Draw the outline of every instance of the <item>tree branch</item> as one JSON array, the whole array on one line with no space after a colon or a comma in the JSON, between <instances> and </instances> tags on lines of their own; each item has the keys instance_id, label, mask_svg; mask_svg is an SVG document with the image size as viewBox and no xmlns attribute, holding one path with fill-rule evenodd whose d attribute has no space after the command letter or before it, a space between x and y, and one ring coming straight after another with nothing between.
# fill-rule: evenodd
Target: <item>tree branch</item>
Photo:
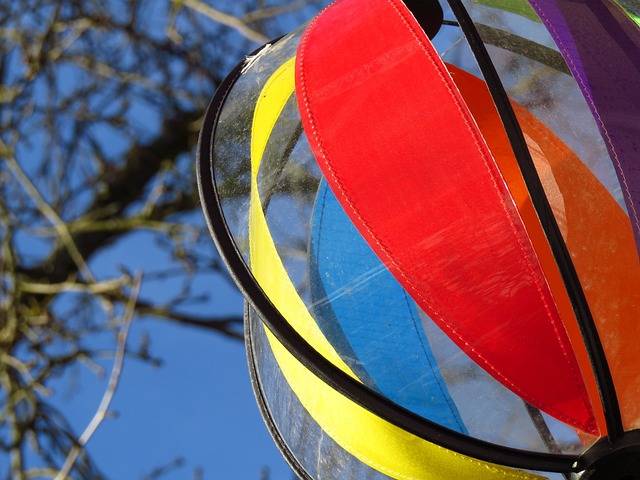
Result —
<instances>
[{"instance_id":1,"label":"tree branch","mask_svg":"<svg viewBox=\"0 0 640 480\"><path fill-rule=\"evenodd\" d=\"M225 13L210 6L199 0L180 0L184 5L198 12L219 23L234 29L247 38L260 44L266 43L269 39L261 33L251 28L243 21L239 18Z\"/></svg>"},{"instance_id":2,"label":"tree branch","mask_svg":"<svg viewBox=\"0 0 640 480\"><path fill-rule=\"evenodd\" d=\"M11 172L25 190L41 212L53 225L57 233L65 247L65 252L69 259L82 274L87 281L95 282L95 278L89 269L82 254L79 250L68 229L66 224L59 216L52 207L48 204L12 155L6 155L5 158ZM0 139L0 148L4 151L9 149Z\"/></svg>"},{"instance_id":3,"label":"tree branch","mask_svg":"<svg viewBox=\"0 0 640 480\"><path fill-rule=\"evenodd\" d=\"M153 141L143 145L135 145L127 152L123 166L106 172L103 178L104 188L95 198L83 217L87 219L101 220L120 217L127 207L139 199L146 185L158 172L162 163L167 160L175 160L181 153L190 151L195 144L197 136L194 123L201 116L200 112L190 111L177 111L170 117L165 119L161 131ZM16 272L41 283L44 278L50 283L62 283L77 273L77 266L67 249L58 247L53 251L49 257L38 265L30 268L17 267ZM121 232L105 230L100 231L80 232L71 236L79 254L86 259L100 249L110 244ZM180 208L195 207L196 202L182 195ZM172 202L173 209L171 213L177 212L176 204ZM166 210L159 210L166 214Z\"/></svg>"},{"instance_id":4,"label":"tree branch","mask_svg":"<svg viewBox=\"0 0 640 480\"><path fill-rule=\"evenodd\" d=\"M101 401L97 411L88 425L76 443L72 448L55 480L63 480L67 477L80 453L86 444L93 435L106 416L110 405L118 385L123 365L127 340L133 318L140 289L141 281L141 275L139 272L134 279L131 295L129 299L123 320L122 326L118 334L118 340L116 353L113 366L106 390Z\"/></svg>"}]
</instances>

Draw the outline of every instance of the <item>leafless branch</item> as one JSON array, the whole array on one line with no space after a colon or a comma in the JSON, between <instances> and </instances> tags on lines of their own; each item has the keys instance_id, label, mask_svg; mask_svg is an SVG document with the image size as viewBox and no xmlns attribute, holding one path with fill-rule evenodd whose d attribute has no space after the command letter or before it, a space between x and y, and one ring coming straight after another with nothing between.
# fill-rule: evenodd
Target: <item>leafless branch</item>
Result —
<instances>
[{"instance_id":1,"label":"leafless branch","mask_svg":"<svg viewBox=\"0 0 640 480\"><path fill-rule=\"evenodd\" d=\"M58 475L56 475L55 480L65 480L83 448L93 435L107 415L109 407L117 388L122 370L126 349L127 340L133 318L142 280L142 274L138 272L133 281L132 290L123 319L121 328L118 334L118 338L116 354L108 383L100 404L96 412L80 437L69 453Z\"/></svg>"},{"instance_id":2,"label":"leafless branch","mask_svg":"<svg viewBox=\"0 0 640 480\"><path fill-rule=\"evenodd\" d=\"M108 374L102 366L104 356L123 349L124 320L116 312L201 328L234 340L241 338L241 315L217 315L213 292L202 292L198 281L205 277L230 282L207 232L200 212L194 172L194 151L202 116L211 95L229 68L250 50L248 43L277 37L289 30L308 5L326 0L273 0L266 9L262 0L238 0L229 4L238 18L208 5L210 0L124 0L116 2L49 0L27 0L0 5L0 353L0 451L10 456L9 477L18 480L59 474L85 480L102 477L97 465L83 447L109 406L105 404L116 388L108 386L94 423L78 438L63 413L54 407L55 381L78 367L98 376ZM133 272L139 268L135 239L143 237L160 261L145 268L145 287L165 283L174 289L142 299L131 288ZM160 366L162 352L150 352L154 326L138 346L129 346L126 358ZM133 253L112 260L106 269L103 260L125 244ZM192 306L206 301L213 314L198 316ZM95 340L120 331L111 348ZM111 374L122 368L115 362ZM320 4L305 14L317 13Z\"/></svg>"},{"instance_id":3,"label":"leafless branch","mask_svg":"<svg viewBox=\"0 0 640 480\"><path fill-rule=\"evenodd\" d=\"M234 29L247 38L260 44L265 43L270 39L263 34L250 28L243 20L235 16L227 14L206 4L200 0L172 0L176 3L180 3L206 16L214 21Z\"/></svg>"},{"instance_id":4,"label":"leafless branch","mask_svg":"<svg viewBox=\"0 0 640 480\"><path fill-rule=\"evenodd\" d=\"M5 159L11 171L35 203L37 207L43 214L53 225L72 259L85 278L89 281L94 282L95 278L91 272L70 233L65 222L59 216L51 206L47 203L21 167L12 155L5 155ZM0 151L8 152L8 148L0 139Z\"/></svg>"},{"instance_id":5,"label":"leafless branch","mask_svg":"<svg viewBox=\"0 0 640 480\"><path fill-rule=\"evenodd\" d=\"M160 306L155 306L149 303L138 302L138 311L142 314L151 316L160 319L166 319L177 323L213 331L238 340L243 339L242 329L243 321L243 316L228 316L200 317L177 312L168 308L164 308Z\"/></svg>"}]
</instances>

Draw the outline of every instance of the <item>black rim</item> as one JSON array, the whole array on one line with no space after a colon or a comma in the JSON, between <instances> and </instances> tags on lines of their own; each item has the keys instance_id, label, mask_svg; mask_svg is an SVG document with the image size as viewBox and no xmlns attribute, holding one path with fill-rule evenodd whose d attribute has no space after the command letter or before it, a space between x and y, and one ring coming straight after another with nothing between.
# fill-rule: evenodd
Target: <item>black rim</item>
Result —
<instances>
[{"instance_id":1,"label":"black rim","mask_svg":"<svg viewBox=\"0 0 640 480\"><path fill-rule=\"evenodd\" d=\"M277 425L270 412L264 391L259 380L258 373L258 368L253 348L253 342L252 338L249 305L245 302L244 322L246 351L250 378L257 403L268 430L282 455L287 463L298 477L302 480L314 480L299 462L288 446L277 427Z\"/></svg>"},{"instance_id":2,"label":"black rim","mask_svg":"<svg viewBox=\"0 0 640 480\"><path fill-rule=\"evenodd\" d=\"M543 189L525 140L506 92L484 44L468 13L461 0L447 0L458 21L479 65L499 114L513 150L535 209L550 245L560 271L583 337L594 373L604 411L608 437L613 444L624 436L623 424L612 377L597 330L579 279L568 250Z\"/></svg>"},{"instance_id":3,"label":"black rim","mask_svg":"<svg viewBox=\"0 0 640 480\"><path fill-rule=\"evenodd\" d=\"M450 430L401 407L348 376L313 349L290 325L270 301L253 276L236 246L226 223L217 192L214 176L213 140L221 109L232 87L240 75L245 62L241 62L221 84L212 99L205 115L198 144L197 161L198 186L208 227L222 257L229 269L233 278L245 297L277 339L310 371L341 394L385 420L425 440L470 457L497 464L518 468L554 472L571 472L578 456L525 451L491 443Z\"/></svg>"}]
</instances>

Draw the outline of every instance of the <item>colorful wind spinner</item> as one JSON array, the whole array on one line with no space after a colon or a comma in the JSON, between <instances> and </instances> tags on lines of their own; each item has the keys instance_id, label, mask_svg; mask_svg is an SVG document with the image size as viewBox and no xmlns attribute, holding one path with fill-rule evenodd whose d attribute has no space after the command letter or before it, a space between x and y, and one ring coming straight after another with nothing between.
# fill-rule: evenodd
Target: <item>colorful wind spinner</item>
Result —
<instances>
[{"instance_id":1,"label":"colorful wind spinner","mask_svg":"<svg viewBox=\"0 0 640 480\"><path fill-rule=\"evenodd\" d=\"M246 339L255 392L268 427L295 472L303 479L553 479L640 480L640 219L640 2L633 0L450 0L444 11L435 0L338 0L297 31L262 47L240 64L217 89L202 126L198 157L200 193L211 232L247 302Z\"/></svg>"}]
</instances>

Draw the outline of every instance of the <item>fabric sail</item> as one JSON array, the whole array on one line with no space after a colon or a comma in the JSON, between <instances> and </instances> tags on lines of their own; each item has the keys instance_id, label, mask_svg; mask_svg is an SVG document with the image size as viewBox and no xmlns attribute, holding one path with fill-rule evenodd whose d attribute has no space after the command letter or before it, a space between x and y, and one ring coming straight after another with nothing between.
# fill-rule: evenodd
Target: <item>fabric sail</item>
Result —
<instances>
[{"instance_id":1,"label":"fabric sail","mask_svg":"<svg viewBox=\"0 0 640 480\"><path fill-rule=\"evenodd\" d=\"M640 29L624 2L604 0L598 2L558 0L528 0L557 44L591 111L603 138L619 179L636 245L633 245L623 226L619 209L604 209L607 203L590 201L583 204L601 208L600 218L619 226L596 230L587 222L583 228L592 232L600 232L600 249L591 249L591 254L600 256L598 269L576 261L576 267L583 283L591 288L586 292L614 381L625 429L640 428L640 402L637 392L640 387L640 378L627 367L640 363L640 328L638 320L640 265L638 259L640 241L640 169L637 164L640 153L640 34ZM584 245L577 245L572 251L585 252Z\"/></svg>"}]
</instances>

